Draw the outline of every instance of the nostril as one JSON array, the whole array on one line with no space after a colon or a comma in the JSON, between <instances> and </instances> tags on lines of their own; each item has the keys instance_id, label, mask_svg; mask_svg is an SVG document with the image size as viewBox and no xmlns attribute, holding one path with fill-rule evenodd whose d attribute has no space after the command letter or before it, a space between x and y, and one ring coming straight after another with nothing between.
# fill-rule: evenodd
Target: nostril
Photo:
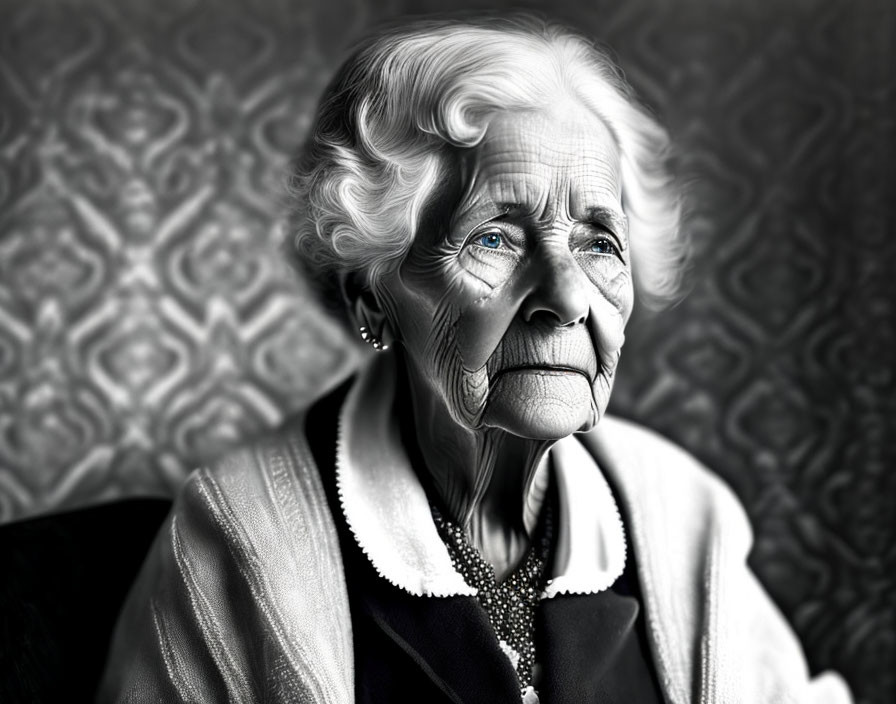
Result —
<instances>
[{"instance_id":1,"label":"nostril","mask_svg":"<svg viewBox=\"0 0 896 704\"><path fill-rule=\"evenodd\" d=\"M583 315L571 320L565 322L561 322L561 327L568 327L573 326L579 324L584 324L586 319L584 315Z\"/></svg>"},{"instance_id":2,"label":"nostril","mask_svg":"<svg viewBox=\"0 0 896 704\"><path fill-rule=\"evenodd\" d=\"M532 324L542 324L554 327L570 327L586 323L586 315L581 315L571 319L565 319L555 311L544 308L527 311L523 316L524 322Z\"/></svg>"}]
</instances>

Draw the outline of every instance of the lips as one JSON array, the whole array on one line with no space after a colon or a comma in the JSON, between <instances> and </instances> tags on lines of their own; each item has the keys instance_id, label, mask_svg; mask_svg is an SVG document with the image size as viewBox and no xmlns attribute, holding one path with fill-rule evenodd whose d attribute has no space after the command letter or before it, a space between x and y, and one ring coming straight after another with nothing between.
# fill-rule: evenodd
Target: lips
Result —
<instances>
[{"instance_id":1,"label":"lips","mask_svg":"<svg viewBox=\"0 0 896 704\"><path fill-rule=\"evenodd\" d=\"M519 322L512 325L487 363L488 378L493 381L505 373L529 371L551 374L582 374L590 383L597 376L598 364L593 342L585 325L576 325L565 328Z\"/></svg>"},{"instance_id":2,"label":"lips","mask_svg":"<svg viewBox=\"0 0 896 704\"><path fill-rule=\"evenodd\" d=\"M495 375L491 377L492 381L506 374L517 372L536 372L548 375L554 374L561 375L577 374L583 376L590 382L592 379L586 370L573 368L560 365L534 364L519 366L502 368L496 371Z\"/></svg>"}]
</instances>

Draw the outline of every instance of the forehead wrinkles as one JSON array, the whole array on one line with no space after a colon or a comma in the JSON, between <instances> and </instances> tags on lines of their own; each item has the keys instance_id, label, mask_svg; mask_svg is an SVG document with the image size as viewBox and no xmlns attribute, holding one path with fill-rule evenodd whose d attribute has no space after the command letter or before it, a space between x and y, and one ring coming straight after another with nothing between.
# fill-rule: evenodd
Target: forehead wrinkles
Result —
<instances>
[{"instance_id":1,"label":"forehead wrinkles","mask_svg":"<svg viewBox=\"0 0 896 704\"><path fill-rule=\"evenodd\" d=\"M587 209L596 205L613 205L619 203L619 152L608 129L595 117L588 115L574 121L551 122L543 116L530 114L498 118L492 125L486 138L477 150L469 195L477 199L485 197L495 203L517 203L533 210L581 218Z\"/></svg>"}]
</instances>

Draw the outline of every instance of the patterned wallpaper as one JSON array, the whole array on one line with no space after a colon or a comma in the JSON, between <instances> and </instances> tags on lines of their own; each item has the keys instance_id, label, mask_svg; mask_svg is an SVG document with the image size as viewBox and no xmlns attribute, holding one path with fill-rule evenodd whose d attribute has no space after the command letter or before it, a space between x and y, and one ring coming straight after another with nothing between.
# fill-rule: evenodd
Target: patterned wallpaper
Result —
<instances>
[{"instance_id":1,"label":"patterned wallpaper","mask_svg":"<svg viewBox=\"0 0 896 704\"><path fill-rule=\"evenodd\" d=\"M195 463L283 419L349 370L357 352L311 303L275 252L285 160L301 141L319 94L349 41L372 23L397 14L461 7L461 3L361 0L226 2L195 0L0 0L0 521L129 495L170 494ZM843 1L623 0L589 2L555 1L550 12L613 47L630 79L671 128L681 149L681 175L690 183L695 254L690 297L662 315L635 315L612 405L615 412L652 426L686 446L730 483L746 504L756 529L753 565L805 641L813 670L833 666L847 675L862 704L896 701L896 480L893 473L896 430L896 222L896 11L887 0Z\"/></svg>"}]
</instances>

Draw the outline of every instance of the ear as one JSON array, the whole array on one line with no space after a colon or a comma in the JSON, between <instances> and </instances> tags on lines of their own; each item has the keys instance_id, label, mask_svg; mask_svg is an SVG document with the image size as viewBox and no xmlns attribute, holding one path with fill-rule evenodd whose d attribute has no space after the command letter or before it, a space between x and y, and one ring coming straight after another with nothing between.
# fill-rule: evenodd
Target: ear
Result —
<instances>
[{"instance_id":1,"label":"ear","mask_svg":"<svg viewBox=\"0 0 896 704\"><path fill-rule=\"evenodd\" d=\"M382 350L391 347L395 340L395 335L391 324L375 293L363 282L358 274L354 273L340 275L339 283L346 307L355 325L356 331L360 335L362 327L367 334L367 341L377 340L382 346Z\"/></svg>"}]
</instances>

